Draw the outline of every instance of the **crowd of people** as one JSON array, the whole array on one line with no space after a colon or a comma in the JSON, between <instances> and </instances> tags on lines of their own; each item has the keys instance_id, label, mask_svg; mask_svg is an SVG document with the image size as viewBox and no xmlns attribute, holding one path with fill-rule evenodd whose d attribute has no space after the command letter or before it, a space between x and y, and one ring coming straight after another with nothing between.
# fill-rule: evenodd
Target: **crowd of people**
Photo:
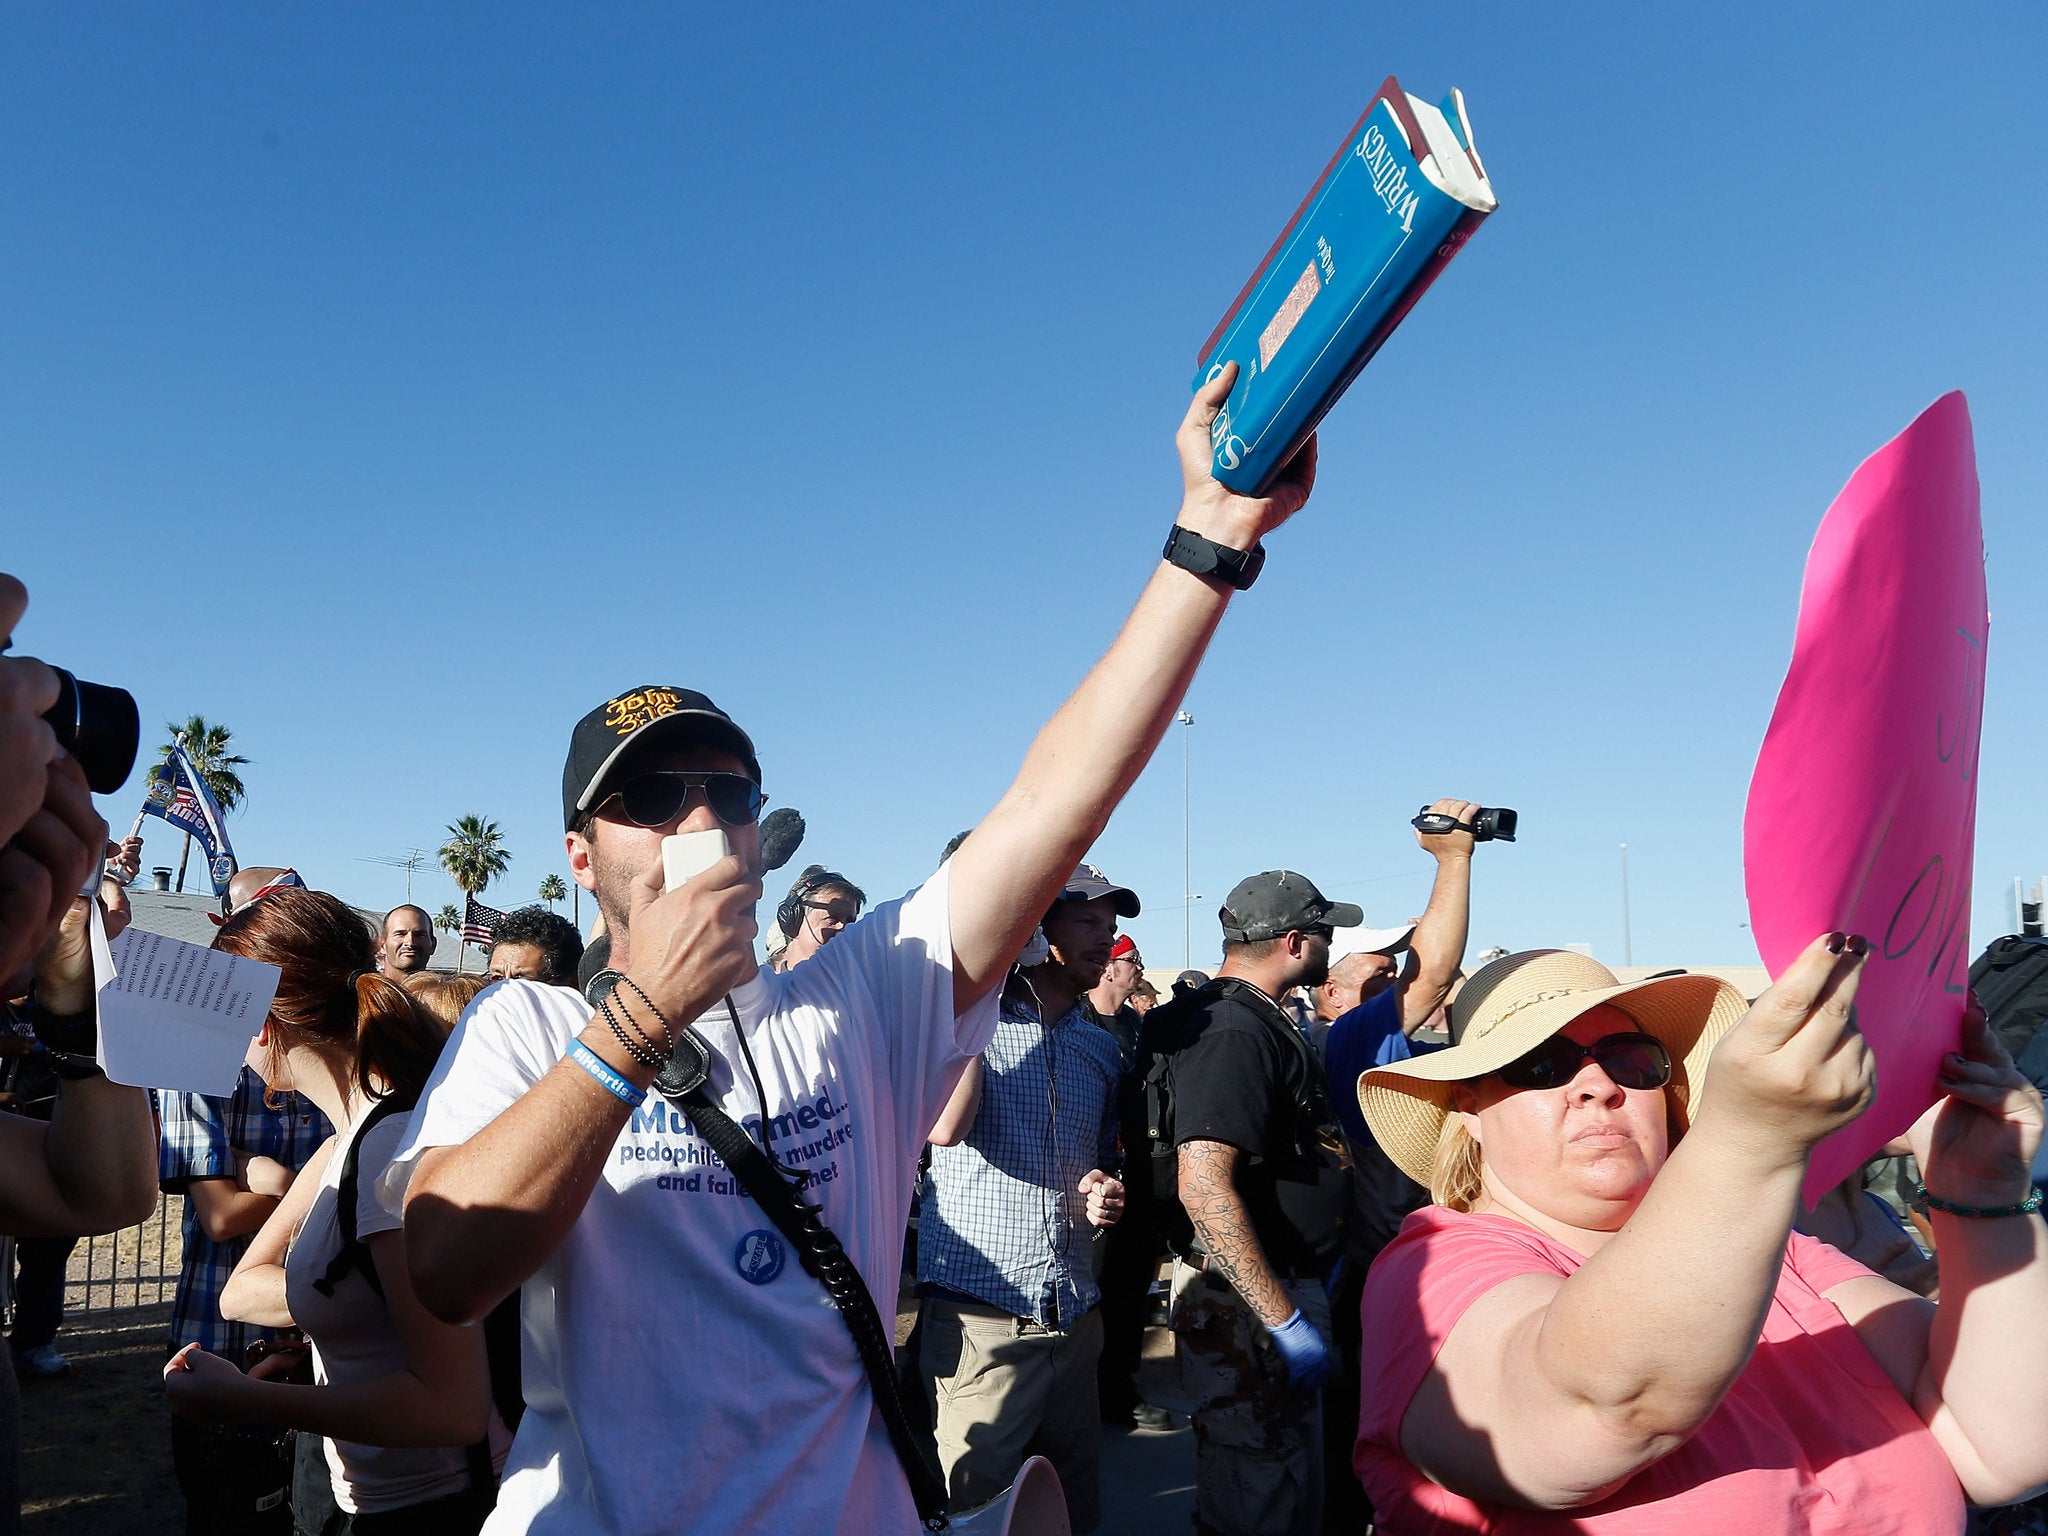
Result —
<instances>
[{"instance_id":1,"label":"crowd of people","mask_svg":"<svg viewBox=\"0 0 2048 1536\"><path fill-rule=\"evenodd\" d=\"M38 661L0 659L0 968L56 1085L46 1120L0 1116L0 1229L26 1237L105 1231L141 1220L164 1188L184 1195L185 1249L164 1379L190 1532L908 1532L997 1502L1034 1455L1051 1462L1077 1532L1102 1522L1102 1434L1172 1427L1173 1407L1146 1399L1139 1355L1159 1276L1194 1445L1195 1529L1207 1533L1355 1531L1961 1531L1967 1508L2023 1500L2048 1483L2048 1235L2031 1182L2043 1104L1974 1011L1913 1141L1939 1281L1905 1286L1794 1225L1811 1150L1870 1103L1874 1062L1852 1019L1867 941L1829 933L1754 1004L1715 978L1674 974L1625 985L1583 955L1531 950L1463 971L1478 805L1441 799L1417 841L1436 869L1421 916L1383 929L1290 869L1248 875L1219 906L1222 964L1156 993L1127 934L1141 898L1084 859L1170 724L1225 609L1314 484L1314 441L1262 499L1231 494L1211 477L1209 432L1232 375L1200 390L1180 433L1184 501L1167 550L1114 643L1036 738L1010 788L915 891L873 906L851 878L814 864L773 908L769 960L760 954L762 770L751 736L701 692L651 685L606 697L571 727L562 783L567 863L600 909L601 937L535 908L505 918L482 979L431 973L432 922L408 904L376 928L286 867L242 870L228 889L215 947L276 967L281 984L231 1095L159 1094L110 1083L95 1063L91 912L117 927L135 851L109 842L79 773L45 723L55 676ZM714 831L731 851L671 889L663 839ZM0 1525L15 1511L13 1398L0 1405ZM919 1315L900 1357L888 1332L907 1263ZM11 632L27 594L0 578L0 619Z\"/></svg>"}]
</instances>

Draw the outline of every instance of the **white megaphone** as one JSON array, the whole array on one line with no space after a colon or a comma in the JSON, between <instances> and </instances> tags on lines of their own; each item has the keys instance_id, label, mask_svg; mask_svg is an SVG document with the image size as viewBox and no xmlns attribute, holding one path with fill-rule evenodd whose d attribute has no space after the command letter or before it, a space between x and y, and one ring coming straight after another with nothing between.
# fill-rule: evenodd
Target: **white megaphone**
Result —
<instances>
[{"instance_id":1,"label":"white megaphone","mask_svg":"<svg viewBox=\"0 0 2048 1536\"><path fill-rule=\"evenodd\" d=\"M1064 1493L1056 1471L1043 1456L1027 1458L1013 1484L993 1500L948 1518L948 1531L963 1536L1072 1536Z\"/></svg>"}]
</instances>

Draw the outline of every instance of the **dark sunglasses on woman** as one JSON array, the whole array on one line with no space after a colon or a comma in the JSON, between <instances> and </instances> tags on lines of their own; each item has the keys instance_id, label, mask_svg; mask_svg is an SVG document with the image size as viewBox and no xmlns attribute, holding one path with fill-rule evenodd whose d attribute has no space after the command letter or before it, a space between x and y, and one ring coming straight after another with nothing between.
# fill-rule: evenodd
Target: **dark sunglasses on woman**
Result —
<instances>
[{"instance_id":1,"label":"dark sunglasses on woman","mask_svg":"<svg viewBox=\"0 0 2048 1536\"><path fill-rule=\"evenodd\" d=\"M597 808L601 812L616 802L620 817L640 827L665 826L683 814L693 791L700 790L716 818L726 826L736 827L755 823L767 798L758 785L743 774L653 769L625 781Z\"/></svg>"},{"instance_id":2,"label":"dark sunglasses on woman","mask_svg":"<svg viewBox=\"0 0 2048 1536\"><path fill-rule=\"evenodd\" d=\"M1609 1034L1585 1046L1560 1034L1499 1070L1498 1075L1509 1087L1547 1089L1570 1083L1587 1059L1594 1060L1617 1086L1637 1091L1663 1087L1672 1076L1668 1051L1658 1039L1644 1032Z\"/></svg>"}]
</instances>

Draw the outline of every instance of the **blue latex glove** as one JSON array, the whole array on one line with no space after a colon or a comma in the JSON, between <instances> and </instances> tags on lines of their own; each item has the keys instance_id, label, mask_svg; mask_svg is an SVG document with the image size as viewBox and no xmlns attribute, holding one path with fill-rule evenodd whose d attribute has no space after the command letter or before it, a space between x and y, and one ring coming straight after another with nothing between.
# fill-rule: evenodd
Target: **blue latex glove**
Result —
<instances>
[{"instance_id":1,"label":"blue latex glove","mask_svg":"<svg viewBox=\"0 0 2048 1536\"><path fill-rule=\"evenodd\" d=\"M1270 1337L1286 1362L1290 1384L1297 1392L1308 1394L1320 1388L1328 1374L1330 1362L1328 1345L1314 1327L1297 1309L1284 1323L1269 1330Z\"/></svg>"}]
</instances>

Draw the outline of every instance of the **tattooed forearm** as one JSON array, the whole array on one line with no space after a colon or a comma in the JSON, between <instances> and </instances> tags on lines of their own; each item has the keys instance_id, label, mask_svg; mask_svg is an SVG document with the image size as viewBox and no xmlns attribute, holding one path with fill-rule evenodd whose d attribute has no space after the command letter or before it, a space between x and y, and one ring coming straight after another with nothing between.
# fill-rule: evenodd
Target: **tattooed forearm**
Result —
<instances>
[{"instance_id":1,"label":"tattooed forearm","mask_svg":"<svg viewBox=\"0 0 2048 1536\"><path fill-rule=\"evenodd\" d=\"M1181 1145L1178 1152L1179 1195L1203 1248L1212 1263L1268 1327L1282 1324L1295 1309L1259 1246L1248 1214L1233 1178L1243 1154L1239 1149L1216 1141L1192 1140Z\"/></svg>"}]
</instances>

